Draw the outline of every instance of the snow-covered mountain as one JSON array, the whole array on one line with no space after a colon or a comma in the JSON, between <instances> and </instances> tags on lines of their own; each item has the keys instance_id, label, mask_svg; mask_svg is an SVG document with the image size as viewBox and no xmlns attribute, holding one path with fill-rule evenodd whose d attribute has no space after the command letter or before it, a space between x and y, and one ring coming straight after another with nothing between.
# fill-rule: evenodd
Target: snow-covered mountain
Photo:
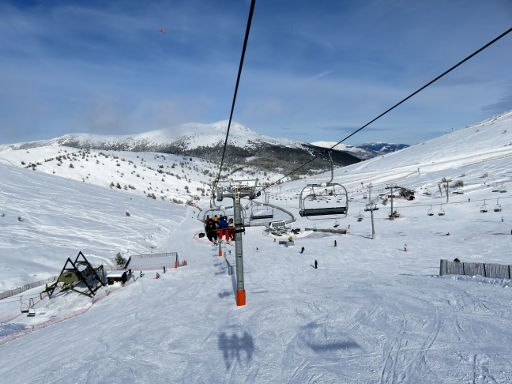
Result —
<instances>
[{"instance_id":1,"label":"snow-covered mountain","mask_svg":"<svg viewBox=\"0 0 512 384\"><path fill-rule=\"evenodd\" d=\"M378 142L374 143L366 143L358 146L354 146L343 144L339 144L334 148L341 151L348 152L361 159L361 160L365 160L369 159L373 157L382 155L400 150L409 146L410 145L402 144L385 143ZM313 145L325 148L330 148L338 142L324 141L311 142L312 146Z\"/></svg>"},{"instance_id":2,"label":"snow-covered mountain","mask_svg":"<svg viewBox=\"0 0 512 384\"><path fill-rule=\"evenodd\" d=\"M69 134L55 139L15 144L0 147L14 149L28 149L55 145L87 149L141 152L156 152L197 157L220 160L228 122L222 121L217 123L207 124L191 123L165 130L159 130L133 135L115 136L83 134ZM262 171L281 169L284 174L314 156L327 160L324 154L324 149L314 145L283 138L273 138L261 135L234 121L231 126L226 160L228 164L239 167L250 166ZM333 160L337 166L344 166L358 162L360 159L344 151L332 151ZM325 169L329 166L327 161L316 161L301 171L305 173L315 169Z\"/></svg>"}]
</instances>

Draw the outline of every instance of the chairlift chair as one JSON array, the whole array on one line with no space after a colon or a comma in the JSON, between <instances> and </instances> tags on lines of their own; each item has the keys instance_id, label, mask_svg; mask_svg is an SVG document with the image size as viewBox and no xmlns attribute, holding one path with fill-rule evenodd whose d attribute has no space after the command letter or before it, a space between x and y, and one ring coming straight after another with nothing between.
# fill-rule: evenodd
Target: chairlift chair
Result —
<instances>
[{"instance_id":1,"label":"chairlift chair","mask_svg":"<svg viewBox=\"0 0 512 384\"><path fill-rule=\"evenodd\" d=\"M311 219L318 216L318 219L334 219L346 217L348 212L348 193L345 187L341 184L332 182L333 178L334 166L330 151L326 151L329 157L331 168L331 179L327 182L321 183L307 184L302 190L299 197L299 216ZM316 200L322 206L313 208L311 204L313 200Z\"/></svg>"},{"instance_id":2,"label":"chairlift chair","mask_svg":"<svg viewBox=\"0 0 512 384\"><path fill-rule=\"evenodd\" d=\"M428 209L427 214L429 216L434 216L434 212L433 211L432 206Z\"/></svg>"},{"instance_id":3,"label":"chairlift chair","mask_svg":"<svg viewBox=\"0 0 512 384\"><path fill-rule=\"evenodd\" d=\"M484 198L484 203L480 208L480 212L483 213L487 213L488 211L488 209Z\"/></svg>"},{"instance_id":4,"label":"chairlift chair","mask_svg":"<svg viewBox=\"0 0 512 384\"><path fill-rule=\"evenodd\" d=\"M444 216L445 214L445 212L441 204L440 209L438 213L438 216Z\"/></svg>"},{"instance_id":5,"label":"chairlift chair","mask_svg":"<svg viewBox=\"0 0 512 384\"><path fill-rule=\"evenodd\" d=\"M373 211L379 210L379 207L374 203L368 203L367 205L366 203L366 207L365 205L364 211L369 212L367 211L375 210ZM372 207L373 204L373 209Z\"/></svg>"},{"instance_id":6,"label":"chairlift chair","mask_svg":"<svg viewBox=\"0 0 512 384\"><path fill-rule=\"evenodd\" d=\"M250 220L268 219L272 219L274 216L274 208L269 206L258 205L254 205L251 207L250 216Z\"/></svg>"},{"instance_id":7,"label":"chairlift chair","mask_svg":"<svg viewBox=\"0 0 512 384\"><path fill-rule=\"evenodd\" d=\"M25 303L22 300L22 296L20 296L20 312L23 313L29 313L30 309L34 306L34 303L33 298L29 298L29 301Z\"/></svg>"},{"instance_id":8,"label":"chairlift chair","mask_svg":"<svg viewBox=\"0 0 512 384\"><path fill-rule=\"evenodd\" d=\"M364 216L362 212L363 211L360 211L357 217L357 221L359 222L363 221Z\"/></svg>"},{"instance_id":9,"label":"chairlift chair","mask_svg":"<svg viewBox=\"0 0 512 384\"><path fill-rule=\"evenodd\" d=\"M497 203L495 207L494 208L494 212L501 212L502 210L501 204L499 204L499 199L497 199Z\"/></svg>"},{"instance_id":10,"label":"chairlift chair","mask_svg":"<svg viewBox=\"0 0 512 384\"><path fill-rule=\"evenodd\" d=\"M299 199L299 215L302 217L312 218L313 217L320 217L320 219L331 218L335 219L347 216L348 208L348 193L345 187L338 183L328 182L330 183L314 184L307 184L302 190ZM316 204L312 208L313 198L316 198ZM328 191L326 195L326 190Z\"/></svg>"}]
</instances>

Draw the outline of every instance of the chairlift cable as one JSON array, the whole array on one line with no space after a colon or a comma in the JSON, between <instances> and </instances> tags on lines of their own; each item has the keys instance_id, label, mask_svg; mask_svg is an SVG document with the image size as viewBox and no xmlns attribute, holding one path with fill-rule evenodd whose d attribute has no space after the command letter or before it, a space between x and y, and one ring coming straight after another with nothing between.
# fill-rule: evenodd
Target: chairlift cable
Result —
<instances>
[{"instance_id":1,"label":"chairlift cable","mask_svg":"<svg viewBox=\"0 0 512 384\"><path fill-rule=\"evenodd\" d=\"M215 179L214 186L218 183L220 179L228 141L231 123L235 105L241 74L245 55L248 40L251 24L254 9L255 1L256 0L252 0L249 13L246 29L243 45L241 57L239 65L236 83L231 108L227 129L223 150L218 173L217 178ZM213 194L213 188L212 191Z\"/></svg>"},{"instance_id":2,"label":"chairlift cable","mask_svg":"<svg viewBox=\"0 0 512 384\"><path fill-rule=\"evenodd\" d=\"M350 134L339 141L327 150L331 150L368 126L388 113L429 86L476 55L496 42L512 31L512 28L509 29L478 49L462 60L445 71L441 74L401 100L397 103ZM260 192L276 184L280 181L293 174L307 165L311 163L319 157L319 155L315 155L314 157L291 171L274 182L266 186L259 191Z\"/></svg>"}]
</instances>

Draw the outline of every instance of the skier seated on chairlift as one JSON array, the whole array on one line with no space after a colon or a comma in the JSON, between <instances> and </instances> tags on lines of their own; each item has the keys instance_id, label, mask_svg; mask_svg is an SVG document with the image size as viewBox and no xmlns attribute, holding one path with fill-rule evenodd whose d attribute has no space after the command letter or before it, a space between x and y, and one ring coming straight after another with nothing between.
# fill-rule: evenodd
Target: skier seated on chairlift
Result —
<instances>
[{"instance_id":1,"label":"skier seated on chairlift","mask_svg":"<svg viewBox=\"0 0 512 384\"><path fill-rule=\"evenodd\" d=\"M235 229L234 225L233 218L229 218L228 223L228 232L229 238L234 239L235 239Z\"/></svg>"},{"instance_id":2,"label":"skier seated on chairlift","mask_svg":"<svg viewBox=\"0 0 512 384\"><path fill-rule=\"evenodd\" d=\"M216 228L214 223L212 219L208 218L205 227L205 229L207 237L210 242L215 243L216 241Z\"/></svg>"},{"instance_id":3,"label":"skier seated on chairlift","mask_svg":"<svg viewBox=\"0 0 512 384\"><path fill-rule=\"evenodd\" d=\"M218 229L217 231L219 239L223 239L222 238L224 235L226 237L226 241L230 241L229 240L228 223L227 218L228 217L224 216L220 218L218 222Z\"/></svg>"}]
</instances>

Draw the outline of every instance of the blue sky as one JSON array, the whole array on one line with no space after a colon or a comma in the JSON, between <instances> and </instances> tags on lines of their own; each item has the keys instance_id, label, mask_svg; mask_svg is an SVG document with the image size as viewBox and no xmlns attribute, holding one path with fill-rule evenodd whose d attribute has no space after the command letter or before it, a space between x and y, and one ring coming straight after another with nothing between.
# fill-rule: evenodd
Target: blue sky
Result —
<instances>
[{"instance_id":1,"label":"blue sky","mask_svg":"<svg viewBox=\"0 0 512 384\"><path fill-rule=\"evenodd\" d=\"M68 133L130 134L172 127L185 122L212 122L228 119L250 1L243 0L119 1L17 1L0 2L0 144L51 138ZM329 140L337 141L490 40L512 26L512 0L429 0L362 1L257 0L234 119L261 134L307 141ZM512 33L439 82L351 139L350 144L378 141L412 144L479 121L512 108Z\"/></svg>"}]
</instances>

